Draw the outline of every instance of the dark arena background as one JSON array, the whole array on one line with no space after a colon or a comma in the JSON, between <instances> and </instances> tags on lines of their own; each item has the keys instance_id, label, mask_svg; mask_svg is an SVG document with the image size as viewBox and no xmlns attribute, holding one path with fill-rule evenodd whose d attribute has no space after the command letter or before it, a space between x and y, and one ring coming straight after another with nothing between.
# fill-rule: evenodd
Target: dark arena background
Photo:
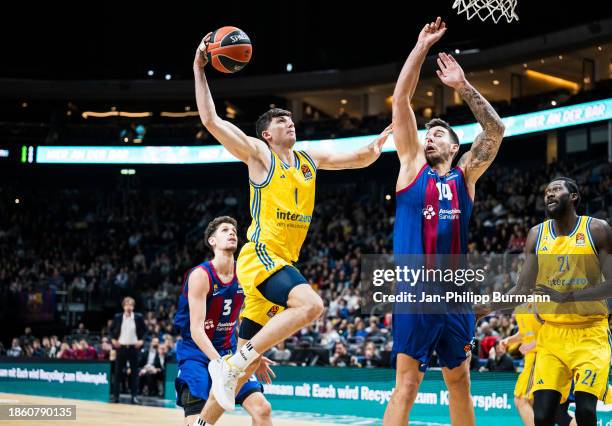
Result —
<instances>
[{"instance_id":1,"label":"dark arena background","mask_svg":"<svg viewBox=\"0 0 612 426\"><path fill-rule=\"evenodd\" d=\"M0 424L35 424L33 411L25 422L16 420L13 408L74 406L77 425L184 424L183 411L177 407L174 383L177 373L176 342L181 338L173 324L185 272L213 255L204 243L204 229L214 217L229 215L238 221L239 246L243 246L251 219L247 168L228 153L201 123L195 99L192 65L195 50L206 33L229 24L249 35L254 51L249 65L235 74L222 74L209 66L205 68L218 115L254 137L256 118L272 107L293 112L298 146L350 150L368 143L392 122L392 95L398 75L424 24L442 16L448 33L428 52L412 102L422 140L428 120L440 116L458 130L462 153L467 151L479 130L467 104L436 77L438 51L452 54L473 86L492 104L507 128L494 164L478 182L469 232L469 255L522 254L529 228L545 220L544 187L556 176L570 176L578 182L582 199L577 213L609 221L612 214L612 11L609 2L587 1L572 3L519 0L515 10L519 21L469 19L452 8L453 0L424 2L240 2L211 5L202 2L144 3L23 4L3 16L0 84ZM277 377L263 388L276 425L380 424L396 380L391 364L392 326L389 308L362 309L360 288L362 255L392 253L398 157L391 137L377 162L365 169L320 173L311 227L296 265L325 302L324 315L267 352ZM505 354L494 352L498 342L518 332L513 311L497 311L478 321L470 364L472 397L477 425L522 425L512 391L524 364L518 345L504 347ZM116 347L112 344L113 320L125 296L135 298L135 311L143 315L145 331L137 363L124 369L138 376L136 399L131 396L127 373L115 384ZM411 424L450 425L449 397L434 353L410 416ZM518 270L500 270L491 274L491 289L508 290L516 282ZM240 408L217 421L220 426L250 424L247 413ZM598 424L612 424L612 406L598 402ZM496 363L500 356L511 360L501 372ZM113 402L112 386L120 386L119 402Z\"/></svg>"}]
</instances>

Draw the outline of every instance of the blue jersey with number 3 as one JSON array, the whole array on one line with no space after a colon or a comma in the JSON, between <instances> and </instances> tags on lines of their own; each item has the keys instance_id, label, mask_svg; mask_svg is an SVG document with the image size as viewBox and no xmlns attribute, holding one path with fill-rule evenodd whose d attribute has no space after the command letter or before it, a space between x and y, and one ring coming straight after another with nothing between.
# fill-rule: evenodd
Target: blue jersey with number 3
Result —
<instances>
[{"instance_id":1,"label":"blue jersey with number 3","mask_svg":"<svg viewBox=\"0 0 612 426\"><path fill-rule=\"evenodd\" d=\"M210 286L206 299L206 317L204 326L206 334L216 349L220 352L229 350L234 352L237 344L235 333L238 316L244 301L244 294L235 274L230 282L224 283L219 277L212 262L207 261L191 269L185 274L183 288L179 297L178 307L174 320L175 329L180 331L182 338L177 344L177 360L192 359L199 359L204 355L191 337L188 295L188 282L190 274L196 269L200 268L208 275Z\"/></svg>"}]
</instances>

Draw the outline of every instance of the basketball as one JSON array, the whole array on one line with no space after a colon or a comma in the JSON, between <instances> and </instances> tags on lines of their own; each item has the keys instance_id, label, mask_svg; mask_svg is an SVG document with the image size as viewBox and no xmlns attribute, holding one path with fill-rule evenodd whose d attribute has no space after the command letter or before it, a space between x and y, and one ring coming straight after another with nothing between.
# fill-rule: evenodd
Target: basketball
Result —
<instances>
[{"instance_id":1,"label":"basketball","mask_svg":"<svg viewBox=\"0 0 612 426\"><path fill-rule=\"evenodd\" d=\"M244 31L232 26L225 26L213 32L209 40L207 54L208 60L216 70L225 73L234 73L244 68L250 60L252 55L252 47L251 42L248 36Z\"/></svg>"}]
</instances>

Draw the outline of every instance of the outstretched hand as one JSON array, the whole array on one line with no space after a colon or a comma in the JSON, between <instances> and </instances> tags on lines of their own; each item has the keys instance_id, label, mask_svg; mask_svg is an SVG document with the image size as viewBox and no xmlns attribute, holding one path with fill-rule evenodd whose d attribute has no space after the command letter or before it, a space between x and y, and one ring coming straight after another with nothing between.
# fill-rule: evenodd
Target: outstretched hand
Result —
<instances>
[{"instance_id":1,"label":"outstretched hand","mask_svg":"<svg viewBox=\"0 0 612 426\"><path fill-rule=\"evenodd\" d=\"M429 48L439 40L440 40L446 31L446 25L444 21L443 22L439 16L436 20L437 21L426 24L421 31L418 38L418 41L423 42Z\"/></svg>"},{"instance_id":2,"label":"outstretched hand","mask_svg":"<svg viewBox=\"0 0 612 426\"><path fill-rule=\"evenodd\" d=\"M212 32L210 32L203 38L196 51L194 61L194 66L198 68L202 69L206 66L208 62L207 53L208 45Z\"/></svg>"},{"instance_id":3,"label":"outstretched hand","mask_svg":"<svg viewBox=\"0 0 612 426\"><path fill-rule=\"evenodd\" d=\"M382 148L385 143L387 140L389 135L392 133L393 129L393 123L392 123L384 129L378 136L374 141L372 146L378 156L382 153Z\"/></svg>"},{"instance_id":4,"label":"outstretched hand","mask_svg":"<svg viewBox=\"0 0 612 426\"><path fill-rule=\"evenodd\" d=\"M437 61L439 68L436 72L440 80L446 85L456 90L466 83L466 79L462 68L450 54L439 53Z\"/></svg>"},{"instance_id":5,"label":"outstretched hand","mask_svg":"<svg viewBox=\"0 0 612 426\"><path fill-rule=\"evenodd\" d=\"M277 365L277 363L273 361L266 357L262 357L261 361L255 372L255 374L259 381L268 384L272 383L272 379L276 377L276 375L270 367L271 366Z\"/></svg>"}]
</instances>

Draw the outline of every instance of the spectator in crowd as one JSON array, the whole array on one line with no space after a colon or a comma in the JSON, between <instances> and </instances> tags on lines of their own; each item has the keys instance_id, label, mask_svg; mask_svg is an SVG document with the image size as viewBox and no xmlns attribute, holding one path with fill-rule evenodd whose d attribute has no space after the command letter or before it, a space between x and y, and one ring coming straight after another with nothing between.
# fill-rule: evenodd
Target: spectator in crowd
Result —
<instances>
[{"instance_id":1,"label":"spectator in crowd","mask_svg":"<svg viewBox=\"0 0 612 426\"><path fill-rule=\"evenodd\" d=\"M59 351L61 343L56 335L52 335L49 339L50 346L48 354L49 358L53 358L57 357L57 354Z\"/></svg>"},{"instance_id":2,"label":"spectator in crowd","mask_svg":"<svg viewBox=\"0 0 612 426\"><path fill-rule=\"evenodd\" d=\"M24 332L24 333L20 338L20 343L24 345L33 343L34 337L32 334L32 330L31 327L25 327Z\"/></svg>"},{"instance_id":3,"label":"spectator in crowd","mask_svg":"<svg viewBox=\"0 0 612 426\"><path fill-rule=\"evenodd\" d=\"M267 356L271 360L279 364L286 364L290 361L292 353L286 346L285 341L281 341L275 346L271 348Z\"/></svg>"},{"instance_id":4,"label":"spectator in crowd","mask_svg":"<svg viewBox=\"0 0 612 426\"><path fill-rule=\"evenodd\" d=\"M157 337L153 337L148 348L141 353L139 377L140 379L140 386L141 392L146 387L148 396L158 396L158 380L165 365L166 357L166 346L159 343L159 339Z\"/></svg>"},{"instance_id":5,"label":"spectator in crowd","mask_svg":"<svg viewBox=\"0 0 612 426\"><path fill-rule=\"evenodd\" d=\"M362 359L358 362L360 367L368 368L381 367L382 365L382 361L375 346L373 342L366 342L364 347Z\"/></svg>"},{"instance_id":6,"label":"spectator in crowd","mask_svg":"<svg viewBox=\"0 0 612 426\"><path fill-rule=\"evenodd\" d=\"M18 338L14 338L12 341L11 348L6 352L7 356L12 357L21 357L23 351L20 345L20 342Z\"/></svg>"},{"instance_id":7,"label":"spectator in crowd","mask_svg":"<svg viewBox=\"0 0 612 426\"><path fill-rule=\"evenodd\" d=\"M169 333L166 333L164 338L164 342L166 349L166 355L165 357L168 362L176 362L176 348L175 337Z\"/></svg>"},{"instance_id":8,"label":"spectator in crowd","mask_svg":"<svg viewBox=\"0 0 612 426\"><path fill-rule=\"evenodd\" d=\"M514 372L515 370L514 364L512 359L507 353L506 348L507 347L498 340L490 350L486 367L482 367L481 371L505 371Z\"/></svg>"},{"instance_id":9,"label":"spectator in crowd","mask_svg":"<svg viewBox=\"0 0 612 426\"><path fill-rule=\"evenodd\" d=\"M79 348L77 351L76 358L86 360L93 360L97 359L97 353L94 347L90 345L86 339L82 338L79 342Z\"/></svg>"},{"instance_id":10,"label":"spectator in crowd","mask_svg":"<svg viewBox=\"0 0 612 426\"><path fill-rule=\"evenodd\" d=\"M111 356L111 352L113 351L113 348L109 338L107 336L103 336L101 340L99 347L97 350L97 359L102 360L110 360Z\"/></svg>"},{"instance_id":11,"label":"spectator in crowd","mask_svg":"<svg viewBox=\"0 0 612 426\"><path fill-rule=\"evenodd\" d=\"M353 366L357 363L354 357L348 354L346 346L343 342L337 342L334 349L334 353L330 359L330 365L336 367L342 367Z\"/></svg>"},{"instance_id":12,"label":"spectator in crowd","mask_svg":"<svg viewBox=\"0 0 612 426\"><path fill-rule=\"evenodd\" d=\"M39 358L45 358L46 354L44 349L41 345L41 343L39 339L35 337L32 343L32 348L33 352L32 353L32 357Z\"/></svg>"},{"instance_id":13,"label":"spectator in crowd","mask_svg":"<svg viewBox=\"0 0 612 426\"><path fill-rule=\"evenodd\" d=\"M138 352L142 346L146 328L142 315L134 312L135 304L135 300L130 297L125 297L122 302L123 312L115 315L111 332L114 346L117 352L115 364L115 368L113 398L113 402L119 402L119 390L123 372L129 361L130 369L130 377L131 403L140 403L137 398L138 384L137 368L138 364Z\"/></svg>"},{"instance_id":14,"label":"spectator in crowd","mask_svg":"<svg viewBox=\"0 0 612 426\"><path fill-rule=\"evenodd\" d=\"M59 352L58 350L57 358L60 359L74 359L75 357L73 350L71 349L69 344L65 342L61 344Z\"/></svg>"}]
</instances>

